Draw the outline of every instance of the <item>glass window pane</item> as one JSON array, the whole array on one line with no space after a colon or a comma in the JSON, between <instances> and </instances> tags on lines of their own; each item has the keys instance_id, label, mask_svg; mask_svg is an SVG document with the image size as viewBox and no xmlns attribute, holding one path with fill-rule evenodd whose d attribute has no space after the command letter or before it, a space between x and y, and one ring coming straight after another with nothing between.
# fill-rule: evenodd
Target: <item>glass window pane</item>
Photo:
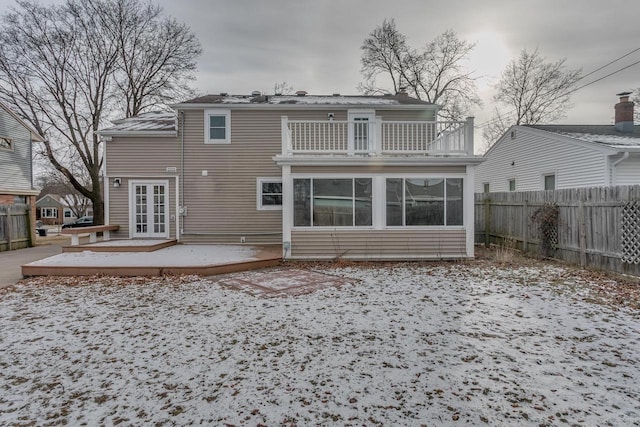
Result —
<instances>
[{"instance_id":1,"label":"glass window pane","mask_svg":"<svg viewBox=\"0 0 640 427\"><path fill-rule=\"evenodd\" d=\"M544 182L545 190L555 190L555 175L546 175L544 178Z\"/></svg>"},{"instance_id":2,"label":"glass window pane","mask_svg":"<svg viewBox=\"0 0 640 427\"><path fill-rule=\"evenodd\" d=\"M407 226L414 225L444 225L444 179L405 179L405 223Z\"/></svg>"},{"instance_id":3,"label":"glass window pane","mask_svg":"<svg viewBox=\"0 0 640 427\"><path fill-rule=\"evenodd\" d=\"M311 226L310 194L311 186L311 179L294 179L294 226Z\"/></svg>"},{"instance_id":4,"label":"glass window pane","mask_svg":"<svg viewBox=\"0 0 640 427\"><path fill-rule=\"evenodd\" d=\"M282 183L276 182L263 182L262 185L262 190L263 194L270 194L268 193L274 194L272 193L281 194L282 192Z\"/></svg>"},{"instance_id":5,"label":"glass window pane","mask_svg":"<svg viewBox=\"0 0 640 427\"><path fill-rule=\"evenodd\" d=\"M313 184L313 226L353 226L353 179L314 179Z\"/></svg>"},{"instance_id":6,"label":"glass window pane","mask_svg":"<svg viewBox=\"0 0 640 427\"><path fill-rule=\"evenodd\" d=\"M265 206L281 206L282 204L282 195L270 194L266 194L262 196L262 205Z\"/></svg>"},{"instance_id":7,"label":"glass window pane","mask_svg":"<svg viewBox=\"0 0 640 427\"><path fill-rule=\"evenodd\" d=\"M210 128L210 139L215 140L224 140L226 137L226 130L223 126L223 128Z\"/></svg>"},{"instance_id":8,"label":"glass window pane","mask_svg":"<svg viewBox=\"0 0 640 427\"><path fill-rule=\"evenodd\" d=\"M355 178L354 182L355 194L355 226L372 226L372 178Z\"/></svg>"},{"instance_id":9,"label":"glass window pane","mask_svg":"<svg viewBox=\"0 0 640 427\"><path fill-rule=\"evenodd\" d=\"M402 216L403 184L403 180L398 178L391 178L386 180L386 220L387 226L402 226L403 224Z\"/></svg>"},{"instance_id":10,"label":"glass window pane","mask_svg":"<svg viewBox=\"0 0 640 427\"><path fill-rule=\"evenodd\" d=\"M446 221L447 219L446 225L463 225L463 178L446 179L447 216Z\"/></svg>"},{"instance_id":11,"label":"glass window pane","mask_svg":"<svg viewBox=\"0 0 640 427\"><path fill-rule=\"evenodd\" d=\"M225 127L226 117L227 116L219 116L211 115L213 116L209 116L209 123L210 127Z\"/></svg>"}]
</instances>

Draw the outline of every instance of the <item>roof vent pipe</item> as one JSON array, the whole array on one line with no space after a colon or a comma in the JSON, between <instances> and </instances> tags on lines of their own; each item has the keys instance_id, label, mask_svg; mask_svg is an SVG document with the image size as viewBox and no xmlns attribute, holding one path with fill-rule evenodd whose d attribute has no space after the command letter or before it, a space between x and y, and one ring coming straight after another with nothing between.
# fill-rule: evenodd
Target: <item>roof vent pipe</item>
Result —
<instances>
[{"instance_id":1,"label":"roof vent pipe","mask_svg":"<svg viewBox=\"0 0 640 427\"><path fill-rule=\"evenodd\" d=\"M629 100L629 95L633 92L624 92L617 94L620 98L618 103L614 106L615 113L615 129L620 132L630 133L634 131L634 103Z\"/></svg>"}]
</instances>

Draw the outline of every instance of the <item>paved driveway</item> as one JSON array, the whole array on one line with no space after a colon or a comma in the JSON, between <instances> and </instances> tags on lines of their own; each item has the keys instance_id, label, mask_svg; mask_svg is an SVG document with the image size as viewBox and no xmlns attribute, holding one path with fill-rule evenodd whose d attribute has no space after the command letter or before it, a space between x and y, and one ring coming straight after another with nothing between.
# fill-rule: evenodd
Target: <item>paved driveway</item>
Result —
<instances>
[{"instance_id":1,"label":"paved driveway","mask_svg":"<svg viewBox=\"0 0 640 427\"><path fill-rule=\"evenodd\" d=\"M0 252L0 288L11 285L22 279L21 266L24 264L48 257L61 253L61 245L43 245L30 248L16 250L10 251Z\"/></svg>"}]
</instances>

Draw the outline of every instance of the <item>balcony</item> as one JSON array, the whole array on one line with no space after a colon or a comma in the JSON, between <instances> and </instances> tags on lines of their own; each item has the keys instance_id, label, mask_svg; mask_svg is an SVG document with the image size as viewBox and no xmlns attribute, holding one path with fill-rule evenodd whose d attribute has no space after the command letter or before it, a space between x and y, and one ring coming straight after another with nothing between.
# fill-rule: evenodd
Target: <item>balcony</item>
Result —
<instances>
[{"instance_id":1,"label":"balcony","mask_svg":"<svg viewBox=\"0 0 640 427\"><path fill-rule=\"evenodd\" d=\"M378 118L374 121L341 121L335 120L313 121L294 121L282 116L282 153L286 156L293 156L299 154L314 155L379 156L410 155L449 156L473 156L473 116L462 122L428 121L383 121Z\"/></svg>"}]
</instances>

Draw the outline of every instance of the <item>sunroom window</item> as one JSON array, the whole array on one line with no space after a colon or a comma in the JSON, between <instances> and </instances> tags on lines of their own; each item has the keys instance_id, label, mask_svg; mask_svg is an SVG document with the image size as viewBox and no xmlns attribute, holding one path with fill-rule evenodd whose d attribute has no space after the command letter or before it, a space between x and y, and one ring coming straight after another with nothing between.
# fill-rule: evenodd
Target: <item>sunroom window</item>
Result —
<instances>
[{"instance_id":1,"label":"sunroom window","mask_svg":"<svg viewBox=\"0 0 640 427\"><path fill-rule=\"evenodd\" d=\"M386 220L387 226L450 226L463 224L463 178L387 178L386 183Z\"/></svg>"},{"instance_id":2,"label":"sunroom window","mask_svg":"<svg viewBox=\"0 0 640 427\"><path fill-rule=\"evenodd\" d=\"M312 179L294 179L294 226L331 227L372 226L372 197L371 193L372 178L364 178Z\"/></svg>"}]
</instances>

